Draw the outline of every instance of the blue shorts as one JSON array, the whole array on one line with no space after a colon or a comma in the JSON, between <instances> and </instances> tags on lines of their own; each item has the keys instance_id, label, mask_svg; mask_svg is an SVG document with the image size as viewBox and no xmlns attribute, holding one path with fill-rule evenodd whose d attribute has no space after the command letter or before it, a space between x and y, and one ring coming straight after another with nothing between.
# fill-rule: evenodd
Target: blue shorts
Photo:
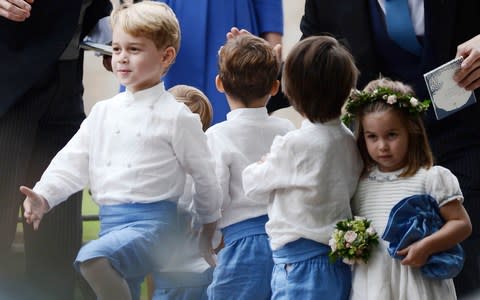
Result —
<instances>
[{"instance_id":1,"label":"blue shorts","mask_svg":"<svg viewBox=\"0 0 480 300\"><path fill-rule=\"evenodd\" d=\"M212 280L213 268L210 268L202 273L190 272L162 272L154 273L153 277L155 288L153 296L153 300L207 300L207 288Z\"/></svg>"},{"instance_id":2,"label":"blue shorts","mask_svg":"<svg viewBox=\"0 0 480 300\"><path fill-rule=\"evenodd\" d=\"M225 247L219 252L217 265L214 271L212 284L208 288L208 299L215 299L224 300L253 299L258 300L271 298L271 290L270 285L273 266L272 252L270 248L267 234L265 232L265 224L268 219L267 215L247 220L228 226L222 230L224 235Z\"/></svg>"},{"instance_id":3,"label":"blue shorts","mask_svg":"<svg viewBox=\"0 0 480 300\"><path fill-rule=\"evenodd\" d=\"M177 235L177 204L169 201L160 201L146 204L137 203L105 206L100 206L100 229L99 238L89 242L81 248L74 263L75 268L79 270L80 263L93 259L103 257L107 258L113 267L122 277L126 279L130 287L133 299L139 299L140 285L146 275L161 265L175 250Z\"/></svg>"},{"instance_id":4,"label":"blue shorts","mask_svg":"<svg viewBox=\"0 0 480 300\"><path fill-rule=\"evenodd\" d=\"M300 299L304 300L323 299L348 299L350 292L352 279L350 266L345 264L339 260L334 263L329 262L328 254L330 250L329 246L310 240L304 239L300 239L286 245L280 249L273 251L273 255L275 263L272 278L272 300L286 299Z\"/></svg>"}]
</instances>

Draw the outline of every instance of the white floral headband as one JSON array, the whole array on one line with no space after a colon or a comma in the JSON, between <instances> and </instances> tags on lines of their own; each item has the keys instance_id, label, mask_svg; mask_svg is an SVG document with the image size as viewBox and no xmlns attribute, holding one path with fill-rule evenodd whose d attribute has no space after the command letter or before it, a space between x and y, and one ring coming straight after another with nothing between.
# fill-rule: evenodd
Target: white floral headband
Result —
<instances>
[{"instance_id":1,"label":"white floral headband","mask_svg":"<svg viewBox=\"0 0 480 300\"><path fill-rule=\"evenodd\" d=\"M354 118L361 108L368 104L378 101L382 101L393 106L397 106L398 108L405 109L412 114L418 114L427 110L431 102L429 99L421 101L410 95L396 92L391 89L383 87L379 87L372 92L353 90L352 91L347 101L345 108L346 113L342 116L342 120L345 124L349 124Z\"/></svg>"}]
</instances>

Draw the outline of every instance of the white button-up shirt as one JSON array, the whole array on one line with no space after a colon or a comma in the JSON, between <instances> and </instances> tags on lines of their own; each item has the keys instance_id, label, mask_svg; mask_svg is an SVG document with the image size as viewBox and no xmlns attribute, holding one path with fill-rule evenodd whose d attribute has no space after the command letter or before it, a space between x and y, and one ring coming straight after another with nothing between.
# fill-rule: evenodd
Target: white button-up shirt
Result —
<instances>
[{"instance_id":1,"label":"white button-up shirt","mask_svg":"<svg viewBox=\"0 0 480 300\"><path fill-rule=\"evenodd\" d=\"M227 114L227 120L213 126L207 130L208 143L216 161L217 176L222 188L222 216L217 225L222 228L241 221L267 214L268 198L261 201L253 201L245 196L242 184L242 173L245 167L252 163L260 160L269 150L275 136L282 135L295 128L290 121L276 117L269 116L266 108L241 108L233 110Z\"/></svg>"},{"instance_id":2,"label":"white button-up shirt","mask_svg":"<svg viewBox=\"0 0 480 300\"><path fill-rule=\"evenodd\" d=\"M75 135L63 149L56 155L38 183L34 186L34 191L44 196L52 207L65 200L71 194L89 185L93 200L100 205L112 205L126 203L146 203L164 200L177 201L184 191L186 173L191 174L195 183L194 204L201 223L216 221L220 216L220 188L215 175L215 166L198 115L191 113L185 105L178 103L172 95L165 90L163 82L153 87L134 93L128 91L96 104Z\"/></svg>"},{"instance_id":3,"label":"white button-up shirt","mask_svg":"<svg viewBox=\"0 0 480 300\"><path fill-rule=\"evenodd\" d=\"M243 173L243 185L247 196L256 201L269 201L268 212L269 220L266 225L266 231L270 238L271 248L275 251L288 243L303 238L327 244L336 223L340 220L351 216L350 201L354 194L363 165L352 133L338 119L323 123L312 123L308 120L304 120L300 129L289 132L285 136L275 138L270 151L263 163L255 163L247 167Z\"/></svg>"}]
</instances>

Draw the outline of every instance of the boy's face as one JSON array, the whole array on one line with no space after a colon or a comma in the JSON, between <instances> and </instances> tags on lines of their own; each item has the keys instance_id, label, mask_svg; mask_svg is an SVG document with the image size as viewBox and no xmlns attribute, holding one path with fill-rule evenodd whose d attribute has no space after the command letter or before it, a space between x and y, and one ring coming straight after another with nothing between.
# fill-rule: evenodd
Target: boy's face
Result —
<instances>
[{"instance_id":1,"label":"boy's face","mask_svg":"<svg viewBox=\"0 0 480 300\"><path fill-rule=\"evenodd\" d=\"M152 87L161 81L161 77L170 64L173 59L169 57L169 53L173 48L170 47L162 50L157 49L153 41L145 37L137 36L133 36L120 29L113 29L112 48L113 48L112 61L112 68L113 72L122 84L126 86L129 91L134 92ZM173 57L175 53L173 50Z\"/></svg>"}]
</instances>

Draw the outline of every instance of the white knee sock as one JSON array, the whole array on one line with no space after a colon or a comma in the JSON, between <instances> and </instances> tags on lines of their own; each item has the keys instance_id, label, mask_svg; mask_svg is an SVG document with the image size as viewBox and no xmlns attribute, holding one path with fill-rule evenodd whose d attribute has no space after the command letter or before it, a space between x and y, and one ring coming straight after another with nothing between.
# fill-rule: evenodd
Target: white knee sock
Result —
<instances>
[{"instance_id":1,"label":"white knee sock","mask_svg":"<svg viewBox=\"0 0 480 300\"><path fill-rule=\"evenodd\" d=\"M107 258L96 258L85 262L80 265L81 273L94 291L99 300L132 300L129 287L127 283L111 265Z\"/></svg>"}]
</instances>

